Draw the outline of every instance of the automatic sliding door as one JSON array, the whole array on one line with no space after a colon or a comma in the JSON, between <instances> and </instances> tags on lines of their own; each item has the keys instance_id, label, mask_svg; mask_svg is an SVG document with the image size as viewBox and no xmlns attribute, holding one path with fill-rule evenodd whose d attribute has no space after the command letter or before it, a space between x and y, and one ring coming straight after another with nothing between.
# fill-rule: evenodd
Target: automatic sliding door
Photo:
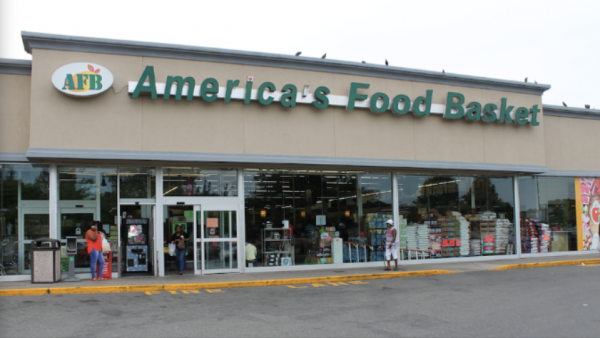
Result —
<instances>
[{"instance_id":1,"label":"automatic sliding door","mask_svg":"<svg viewBox=\"0 0 600 338\"><path fill-rule=\"evenodd\" d=\"M197 230L201 235L196 244L197 260L199 261L198 268L201 268L204 274L216 273L239 272L238 260L237 221L237 212L234 210L197 210L196 215L198 225Z\"/></svg>"}]
</instances>

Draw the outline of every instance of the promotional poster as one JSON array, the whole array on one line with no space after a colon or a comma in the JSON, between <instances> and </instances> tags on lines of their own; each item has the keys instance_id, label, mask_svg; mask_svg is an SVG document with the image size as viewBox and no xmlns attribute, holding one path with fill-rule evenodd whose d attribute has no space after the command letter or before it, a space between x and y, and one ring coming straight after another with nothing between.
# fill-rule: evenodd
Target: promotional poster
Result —
<instances>
[{"instance_id":1,"label":"promotional poster","mask_svg":"<svg viewBox=\"0 0 600 338\"><path fill-rule=\"evenodd\" d=\"M579 250L596 250L599 248L600 200L600 178L580 178L575 181L577 192L576 196L578 212L578 223L580 224L579 231L580 236L578 236L579 240L578 247Z\"/></svg>"}]
</instances>

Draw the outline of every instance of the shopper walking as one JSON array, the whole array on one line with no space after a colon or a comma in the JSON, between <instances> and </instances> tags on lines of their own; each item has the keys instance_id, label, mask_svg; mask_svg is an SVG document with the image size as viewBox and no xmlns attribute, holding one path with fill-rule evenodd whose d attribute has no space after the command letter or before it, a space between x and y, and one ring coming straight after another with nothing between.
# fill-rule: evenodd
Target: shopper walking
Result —
<instances>
[{"instance_id":1,"label":"shopper walking","mask_svg":"<svg viewBox=\"0 0 600 338\"><path fill-rule=\"evenodd\" d=\"M182 227L178 224L175 229L175 232L170 240L176 245L176 258L178 270L178 274L181 275L183 274L185 263L185 256L187 252L187 247L186 242L191 240L188 234L182 231Z\"/></svg>"},{"instance_id":2,"label":"shopper walking","mask_svg":"<svg viewBox=\"0 0 600 338\"><path fill-rule=\"evenodd\" d=\"M102 252L102 234L98 232L100 221L92 221L88 224L90 229L86 232L86 238L88 254L90 255L90 259L92 280L95 281L104 280L102 277L103 268L105 263L104 258ZM96 275L96 266L97 262L99 264L99 268Z\"/></svg>"},{"instance_id":3,"label":"shopper walking","mask_svg":"<svg viewBox=\"0 0 600 338\"><path fill-rule=\"evenodd\" d=\"M390 219L386 221L387 227L386 237L385 242L385 248L386 248L385 252L387 263L387 268L385 268L385 271L390 271L391 269L390 263L392 257L394 258L395 266L394 270L399 270L398 263L398 255L399 241L397 231L394 227L394 222Z\"/></svg>"}]
</instances>

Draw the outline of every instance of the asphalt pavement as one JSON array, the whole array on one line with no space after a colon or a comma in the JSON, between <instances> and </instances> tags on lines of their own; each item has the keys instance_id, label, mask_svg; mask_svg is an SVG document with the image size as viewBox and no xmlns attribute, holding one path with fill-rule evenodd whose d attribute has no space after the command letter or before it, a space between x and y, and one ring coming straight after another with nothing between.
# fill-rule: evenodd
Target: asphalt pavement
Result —
<instances>
[{"instance_id":1,"label":"asphalt pavement","mask_svg":"<svg viewBox=\"0 0 600 338\"><path fill-rule=\"evenodd\" d=\"M600 265L581 266L562 266L494 271L475 271L444 275L330 283L245 288L122 293L2 297L0 304L0 336L7 337L378 337L599 337L600 289L597 281L600 276Z\"/></svg>"}]
</instances>

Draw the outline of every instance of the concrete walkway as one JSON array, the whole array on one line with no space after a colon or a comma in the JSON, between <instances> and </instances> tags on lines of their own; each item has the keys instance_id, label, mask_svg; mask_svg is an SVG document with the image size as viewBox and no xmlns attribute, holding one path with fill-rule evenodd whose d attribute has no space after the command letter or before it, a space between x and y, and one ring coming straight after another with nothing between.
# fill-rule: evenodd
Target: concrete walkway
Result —
<instances>
[{"instance_id":1,"label":"concrete walkway","mask_svg":"<svg viewBox=\"0 0 600 338\"><path fill-rule=\"evenodd\" d=\"M576 255L552 257L540 257L530 258L444 263L443 259L436 263L406 264L400 265L400 272L384 272L382 266L364 267L356 268L351 264L333 269L262 272L238 274L197 275L165 277L138 277L120 278L96 282L89 280L74 283L62 282L51 284L33 284L28 281L14 282L0 282L0 296L13 295L60 293L129 292L136 292L152 290L217 288L260 286L310 283L371 279L405 277L467 272L561 265L600 264L600 257L598 253L586 255Z\"/></svg>"}]
</instances>

